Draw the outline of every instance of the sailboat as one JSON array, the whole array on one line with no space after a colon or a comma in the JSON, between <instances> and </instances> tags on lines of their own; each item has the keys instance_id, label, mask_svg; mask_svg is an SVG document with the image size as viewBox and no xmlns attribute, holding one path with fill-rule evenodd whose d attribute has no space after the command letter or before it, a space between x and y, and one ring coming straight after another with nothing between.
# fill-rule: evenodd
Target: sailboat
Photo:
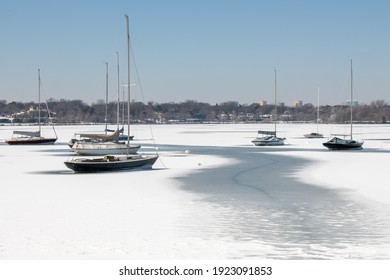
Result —
<instances>
[{"instance_id":1,"label":"sailboat","mask_svg":"<svg viewBox=\"0 0 390 280\"><path fill-rule=\"evenodd\" d=\"M251 141L254 145L259 146L277 146L284 145L285 138L281 138L276 136L277 126L277 85L276 72L276 68L274 71L274 86L275 106L275 114L274 127L274 131L263 131L259 130L258 133L263 135L261 137L257 137L253 140Z\"/></svg>"},{"instance_id":2,"label":"sailboat","mask_svg":"<svg viewBox=\"0 0 390 280\"><path fill-rule=\"evenodd\" d=\"M87 158L78 158L67 161L64 162L66 166L76 172L102 172L109 171L130 170L136 168L151 168L158 158L158 155L149 155L131 154L129 152L125 155L116 155L108 154L101 157ZM127 29L127 37L128 59L128 82L127 86L128 92L128 97L127 104L128 110L127 112L128 132L127 146L129 150L130 134L130 45L129 24L129 20L127 15L125 15L126 19Z\"/></svg>"},{"instance_id":3,"label":"sailboat","mask_svg":"<svg viewBox=\"0 0 390 280\"><path fill-rule=\"evenodd\" d=\"M330 140L322 144L330 150L359 150L364 148L362 146L364 142L361 142L353 139L353 79L352 60L350 60L350 136L349 134L350 139L343 139L338 137L334 137Z\"/></svg>"},{"instance_id":4,"label":"sailboat","mask_svg":"<svg viewBox=\"0 0 390 280\"><path fill-rule=\"evenodd\" d=\"M53 130L56 137L43 137L41 134L42 129L41 128L41 86L40 69L38 69L38 95L39 99L38 106L38 117L39 131L13 131L12 138L6 140L5 142L10 145L27 145L48 144L53 144L58 139L53 124L52 125ZM49 115L50 119L50 113L48 109Z\"/></svg>"},{"instance_id":5,"label":"sailboat","mask_svg":"<svg viewBox=\"0 0 390 280\"><path fill-rule=\"evenodd\" d=\"M317 97L317 118L316 122L317 124L317 130L318 131L307 134L304 134L304 137L307 138L323 138L324 136L320 133L319 132L319 88L318 86Z\"/></svg>"},{"instance_id":6,"label":"sailboat","mask_svg":"<svg viewBox=\"0 0 390 280\"><path fill-rule=\"evenodd\" d=\"M107 106L108 102L108 63L106 63L106 96L105 119L105 134L80 134L71 139L69 145L73 151L79 155L90 156L100 155L115 154L135 154L140 149L141 145L131 145L125 141L120 141L119 136L120 136L119 123L119 116L118 119L118 128L114 131L108 135L108 110Z\"/></svg>"}]
</instances>

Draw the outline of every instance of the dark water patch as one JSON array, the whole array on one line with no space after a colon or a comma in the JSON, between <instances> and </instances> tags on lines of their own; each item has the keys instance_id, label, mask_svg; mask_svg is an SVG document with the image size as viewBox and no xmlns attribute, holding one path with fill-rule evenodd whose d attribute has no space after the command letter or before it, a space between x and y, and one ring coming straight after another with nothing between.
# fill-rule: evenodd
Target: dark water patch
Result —
<instances>
[{"instance_id":1,"label":"dark water patch","mask_svg":"<svg viewBox=\"0 0 390 280\"><path fill-rule=\"evenodd\" d=\"M352 248L361 246L368 247L388 246L390 253L390 223L388 219L390 212L389 206L378 208L356 201L350 191L339 189L324 188L300 182L289 176L293 170L304 169L313 162L307 160L266 153L252 148L188 147L196 153L201 154L215 155L235 159L230 165L198 171L188 176L177 178L181 183L183 189L190 192L200 194L203 200L215 205L218 213L208 231L206 223L204 230L212 233L214 228L218 228L218 235L222 231L225 236L239 240L248 240L259 241L276 247L280 251L273 258L289 258L300 259L301 255L291 252L302 252L302 258L343 258L354 253L335 256L328 252L338 251L349 252ZM355 258L378 258L375 254Z\"/></svg>"}]
</instances>

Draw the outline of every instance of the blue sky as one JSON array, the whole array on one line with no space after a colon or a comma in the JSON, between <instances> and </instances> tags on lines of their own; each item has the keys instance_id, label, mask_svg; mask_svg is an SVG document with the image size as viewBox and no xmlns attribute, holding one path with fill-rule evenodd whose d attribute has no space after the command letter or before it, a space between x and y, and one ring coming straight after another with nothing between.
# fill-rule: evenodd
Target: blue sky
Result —
<instances>
[{"instance_id":1,"label":"blue sky","mask_svg":"<svg viewBox=\"0 0 390 280\"><path fill-rule=\"evenodd\" d=\"M307 0L164 0L54 1L30 1L8 0L0 3L0 99L9 101L31 101L37 99L37 68L41 69L44 98L82 99L89 104L105 97L105 62L109 62L109 100L115 100L117 92L116 51L120 54L121 82L126 83L126 36L125 14L129 14L131 39L143 93L134 87L133 98L140 101L171 102L181 102L189 99L213 104L226 101L235 101L250 104L261 98L273 103L273 74L276 67L278 78L278 101L291 105L294 99L300 99L307 103L316 103L318 85L320 89L320 104L340 104L349 99L349 61L353 58L355 99L362 103L368 103L379 98L390 102L389 70L390 56L390 2L377 0L366 1L338 0L311 1Z\"/></svg>"}]
</instances>

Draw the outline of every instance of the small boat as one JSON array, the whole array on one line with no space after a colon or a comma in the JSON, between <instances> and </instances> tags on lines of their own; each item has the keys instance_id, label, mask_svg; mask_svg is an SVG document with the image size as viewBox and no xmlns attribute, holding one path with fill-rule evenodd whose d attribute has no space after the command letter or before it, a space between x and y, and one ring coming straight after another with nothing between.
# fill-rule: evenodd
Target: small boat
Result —
<instances>
[{"instance_id":1,"label":"small boat","mask_svg":"<svg viewBox=\"0 0 390 280\"><path fill-rule=\"evenodd\" d=\"M319 88L318 86L317 97L317 121L316 119L317 127L317 132L313 132L308 134L304 134L304 137L307 138L323 138L324 136L320 133L319 132Z\"/></svg>"},{"instance_id":2,"label":"small boat","mask_svg":"<svg viewBox=\"0 0 390 280\"><path fill-rule=\"evenodd\" d=\"M118 131L119 130L108 129L104 130L108 133L102 133L98 134L94 133L75 133L73 138L72 138L68 141L68 145L71 149L72 148L76 142L82 141L86 142L109 141L127 141L128 136L127 135L123 133L123 128L122 128ZM130 140L133 140L134 136L130 136Z\"/></svg>"},{"instance_id":3,"label":"small boat","mask_svg":"<svg viewBox=\"0 0 390 280\"><path fill-rule=\"evenodd\" d=\"M72 160L64 162L66 166L76 172L99 172L116 171L140 168L146 169L147 168L151 168L158 158L158 156L150 156L140 155L105 155L104 157L88 158L79 158Z\"/></svg>"},{"instance_id":4,"label":"small boat","mask_svg":"<svg viewBox=\"0 0 390 280\"><path fill-rule=\"evenodd\" d=\"M269 131L258 131L259 134L263 134L265 136L255 138L255 139L251 142L257 146L277 146L284 145L285 138L283 138L277 137L275 132Z\"/></svg>"},{"instance_id":5,"label":"small boat","mask_svg":"<svg viewBox=\"0 0 390 280\"><path fill-rule=\"evenodd\" d=\"M5 142L10 145L26 145L53 144L57 140L56 136L55 138L50 138L42 137L40 131L36 131L32 132L28 131L13 131L13 135L11 139L6 139Z\"/></svg>"},{"instance_id":6,"label":"small boat","mask_svg":"<svg viewBox=\"0 0 390 280\"><path fill-rule=\"evenodd\" d=\"M119 133L118 140L121 141L126 141L128 137L128 135L124 133L124 129L123 126L120 130L119 128ZM111 132L111 133L116 131L117 130L109 129L105 129L106 132ZM134 135L130 135L130 140L133 140L134 139Z\"/></svg>"},{"instance_id":7,"label":"small boat","mask_svg":"<svg viewBox=\"0 0 390 280\"><path fill-rule=\"evenodd\" d=\"M99 145L105 145L108 147L113 144L126 146L126 154L122 155L115 155L108 153L108 149L102 149L106 154L100 157L86 158L77 158L63 162L66 166L76 172L100 172L113 171L128 170L144 168L151 168L158 158L158 155L141 155L136 153L140 147L138 144L133 150L130 145L130 136L128 136L127 143L107 142L103 142ZM128 83L127 87L128 91L127 109L128 113L127 115L128 135L130 132L130 47L129 24L128 16L126 14L127 34L128 58ZM73 146L84 143L77 142ZM116 133L120 133L118 129ZM85 145L84 151L89 149L85 149ZM88 145L88 143L84 144Z\"/></svg>"},{"instance_id":8,"label":"small boat","mask_svg":"<svg viewBox=\"0 0 390 280\"><path fill-rule=\"evenodd\" d=\"M109 141L118 141L119 137L119 131L113 131L113 132L109 134L107 133L103 134L91 133L75 133L74 137L68 142L68 146L71 148L73 147L75 143L80 141L84 142L88 142Z\"/></svg>"},{"instance_id":9,"label":"small boat","mask_svg":"<svg viewBox=\"0 0 390 280\"><path fill-rule=\"evenodd\" d=\"M274 131L263 131L259 130L258 133L263 135L261 137L257 137L253 140L251 142L256 146L279 146L284 145L284 140L285 142L286 138L277 137L276 135L277 127L277 99L276 95L277 91L276 72L276 68L274 71L274 86L275 106L275 116L274 127Z\"/></svg>"},{"instance_id":10,"label":"small boat","mask_svg":"<svg viewBox=\"0 0 390 280\"><path fill-rule=\"evenodd\" d=\"M311 132L313 133L305 134L304 133L304 137L307 138L324 138L323 134L316 132Z\"/></svg>"},{"instance_id":11,"label":"small boat","mask_svg":"<svg viewBox=\"0 0 390 280\"><path fill-rule=\"evenodd\" d=\"M350 105L350 133L349 138L351 139L343 139L338 137L334 137L330 140L322 144L330 150L360 150L364 148L362 146L364 142L356 141L358 140L353 140L353 82L352 63L352 59L350 62L350 75L351 79L350 90L350 98L351 96Z\"/></svg>"},{"instance_id":12,"label":"small boat","mask_svg":"<svg viewBox=\"0 0 390 280\"><path fill-rule=\"evenodd\" d=\"M361 142L351 139L344 139L337 137L333 137L332 139L322 144L330 150L359 150L363 149L362 144L363 146L363 142Z\"/></svg>"},{"instance_id":13,"label":"small boat","mask_svg":"<svg viewBox=\"0 0 390 280\"><path fill-rule=\"evenodd\" d=\"M56 137L43 137L41 134L42 129L41 128L41 86L40 69L38 69L38 94L39 98L38 107L38 117L39 131L13 131L13 135L10 139L6 139L5 142L10 145L32 145L49 144L53 144L58 140L53 124L52 125L53 130ZM50 119L50 112L48 109L49 117Z\"/></svg>"}]
</instances>

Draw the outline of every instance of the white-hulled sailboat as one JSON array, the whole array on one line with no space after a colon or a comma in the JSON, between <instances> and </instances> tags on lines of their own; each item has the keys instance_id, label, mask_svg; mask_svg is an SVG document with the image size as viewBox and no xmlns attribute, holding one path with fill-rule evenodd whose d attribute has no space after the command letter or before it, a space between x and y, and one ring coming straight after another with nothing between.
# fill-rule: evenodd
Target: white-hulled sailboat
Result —
<instances>
[{"instance_id":1,"label":"white-hulled sailboat","mask_svg":"<svg viewBox=\"0 0 390 280\"><path fill-rule=\"evenodd\" d=\"M276 136L277 126L277 87L276 68L274 71L274 87L275 107L275 114L274 127L274 131L263 131L259 130L258 133L264 135L260 137L257 137L253 140L251 141L254 145L259 146L277 146L284 145L285 138L278 137Z\"/></svg>"},{"instance_id":2,"label":"white-hulled sailboat","mask_svg":"<svg viewBox=\"0 0 390 280\"><path fill-rule=\"evenodd\" d=\"M158 158L158 155L150 155L130 154L130 149L127 154L123 155L116 155L108 154L100 157L88 158L78 158L64 162L67 167L77 172L101 172L110 171L129 170L137 168L151 168ZM127 31L128 64L128 82L127 86L128 90L128 98L127 102L128 110L128 114L127 118L128 124L128 134L127 145L129 148L130 136L129 137L130 129L130 62L130 46L129 23L128 17L129 16L125 15L126 19Z\"/></svg>"},{"instance_id":3,"label":"white-hulled sailboat","mask_svg":"<svg viewBox=\"0 0 390 280\"><path fill-rule=\"evenodd\" d=\"M111 133L108 133L107 122L108 114L107 110L108 98L108 63L106 63L106 92L105 125L105 134L76 134L75 138L71 139L69 146L71 146L71 149L78 155L87 156L91 156L113 154L136 154L139 149L140 149L141 145L131 145L125 141L120 141L119 138L120 134L119 125L119 117L118 120L118 126L116 130Z\"/></svg>"},{"instance_id":4,"label":"white-hulled sailboat","mask_svg":"<svg viewBox=\"0 0 390 280\"><path fill-rule=\"evenodd\" d=\"M347 135L350 139L335 137L334 137L330 140L322 144L330 150L359 150L364 148L362 146L364 142L361 142L353 139L353 81L352 62L352 58L350 61L350 135Z\"/></svg>"}]
</instances>

